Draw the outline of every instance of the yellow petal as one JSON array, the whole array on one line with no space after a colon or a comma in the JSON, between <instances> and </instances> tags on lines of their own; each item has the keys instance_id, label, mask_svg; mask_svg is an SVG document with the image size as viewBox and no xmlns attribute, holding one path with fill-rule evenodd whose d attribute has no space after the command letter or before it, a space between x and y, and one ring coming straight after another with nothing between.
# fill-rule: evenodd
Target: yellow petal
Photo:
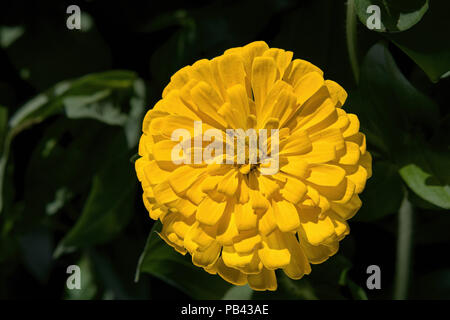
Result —
<instances>
[{"instance_id":1,"label":"yellow petal","mask_svg":"<svg viewBox=\"0 0 450 320\"><path fill-rule=\"evenodd\" d=\"M335 146L331 143L324 141L319 140L312 144L312 150L309 152L298 157L310 164L325 163L336 159L336 150Z\"/></svg>"},{"instance_id":2,"label":"yellow petal","mask_svg":"<svg viewBox=\"0 0 450 320\"><path fill-rule=\"evenodd\" d=\"M325 217L324 219L310 220L302 221L301 228L307 241L312 245L317 245L322 244L334 235L334 225L329 217Z\"/></svg>"},{"instance_id":3,"label":"yellow petal","mask_svg":"<svg viewBox=\"0 0 450 320\"><path fill-rule=\"evenodd\" d=\"M252 230L257 227L257 216L254 212L252 205L250 202L248 202L244 204L237 204L235 207L235 219L237 228L241 231Z\"/></svg>"},{"instance_id":4,"label":"yellow petal","mask_svg":"<svg viewBox=\"0 0 450 320\"><path fill-rule=\"evenodd\" d=\"M266 236L272 232L277 228L277 226L274 214L273 213L273 209L271 205L268 209L261 217L258 224L258 229L261 234L262 235Z\"/></svg>"},{"instance_id":5,"label":"yellow petal","mask_svg":"<svg viewBox=\"0 0 450 320\"><path fill-rule=\"evenodd\" d=\"M196 212L197 208L197 207L188 200L183 199L179 199L174 202L170 204L170 207L175 209L185 217L191 217Z\"/></svg>"},{"instance_id":6,"label":"yellow petal","mask_svg":"<svg viewBox=\"0 0 450 320\"><path fill-rule=\"evenodd\" d=\"M180 89L189 81L190 77L189 78L190 70L191 66L186 66L179 70L173 75L172 74L171 80L168 86L163 90L163 95L162 93L163 98L167 96L173 89Z\"/></svg>"},{"instance_id":7,"label":"yellow petal","mask_svg":"<svg viewBox=\"0 0 450 320\"><path fill-rule=\"evenodd\" d=\"M322 76L323 76L323 72L317 67L311 63L307 61L300 59L294 59L288 67L286 71L283 79L289 83L294 87L296 87L299 81L308 73L315 72Z\"/></svg>"},{"instance_id":8,"label":"yellow petal","mask_svg":"<svg viewBox=\"0 0 450 320\"><path fill-rule=\"evenodd\" d=\"M342 135L341 131L338 129L332 128L328 128L318 132L310 135L310 139L314 145L315 142L326 143L328 143L334 146L335 150L338 152L345 149L345 142Z\"/></svg>"},{"instance_id":9,"label":"yellow petal","mask_svg":"<svg viewBox=\"0 0 450 320\"><path fill-rule=\"evenodd\" d=\"M179 155L172 154L174 149L180 142L168 140L163 140L156 143L153 147L153 155L158 165L161 169L171 171L176 169L180 164L175 164L174 162L178 163L187 159L185 155L180 153Z\"/></svg>"},{"instance_id":10,"label":"yellow petal","mask_svg":"<svg viewBox=\"0 0 450 320\"><path fill-rule=\"evenodd\" d=\"M359 209L361 207L362 203L358 195L354 194L351 199L347 202L343 204L331 203L331 207L333 210L335 212L345 220L347 220L354 216Z\"/></svg>"},{"instance_id":11,"label":"yellow petal","mask_svg":"<svg viewBox=\"0 0 450 320\"><path fill-rule=\"evenodd\" d=\"M247 118L250 113L249 100L244 86L240 85L235 85L227 90L228 97L230 101L229 106L229 110L227 110L227 114L226 119L231 119L228 122L232 128L239 129L247 129Z\"/></svg>"},{"instance_id":12,"label":"yellow petal","mask_svg":"<svg viewBox=\"0 0 450 320\"><path fill-rule=\"evenodd\" d=\"M360 159L360 165L361 165L366 169L367 173L367 178L370 178L372 175L372 158L370 153L368 152L367 152L363 154Z\"/></svg>"},{"instance_id":13,"label":"yellow petal","mask_svg":"<svg viewBox=\"0 0 450 320\"><path fill-rule=\"evenodd\" d=\"M223 262L221 257L217 262L217 271L220 276L227 281L235 285L243 285L247 283L247 276L241 272L242 271L226 266Z\"/></svg>"},{"instance_id":14,"label":"yellow petal","mask_svg":"<svg viewBox=\"0 0 450 320\"><path fill-rule=\"evenodd\" d=\"M317 107L315 111L311 114L307 116L299 122L299 127L303 130L310 134L317 132L321 130L329 127L333 124L338 120L338 115L335 107L330 99L326 99L321 105ZM301 111L300 116L304 115Z\"/></svg>"},{"instance_id":15,"label":"yellow petal","mask_svg":"<svg viewBox=\"0 0 450 320\"><path fill-rule=\"evenodd\" d=\"M215 263L219 257L221 246L217 243L212 243L206 250L202 251L195 251L192 255L192 261L194 265L201 267L207 267Z\"/></svg>"},{"instance_id":16,"label":"yellow petal","mask_svg":"<svg viewBox=\"0 0 450 320\"><path fill-rule=\"evenodd\" d=\"M197 179L186 192L185 197L186 195L187 199L193 203L198 206L203 199L206 195L201 191L202 184L205 178L203 177L198 179Z\"/></svg>"},{"instance_id":17,"label":"yellow petal","mask_svg":"<svg viewBox=\"0 0 450 320\"><path fill-rule=\"evenodd\" d=\"M288 201L284 200L278 201L272 200L272 204L274 216L276 221L279 228L282 232L288 232L296 230L300 225L300 221L298 213L296 208L293 204Z\"/></svg>"},{"instance_id":18,"label":"yellow petal","mask_svg":"<svg viewBox=\"0 0 450 320\"><path fill-rule=\"evenodd\" d=\"M246 72L249 77L251 78L252 69L252 65L254 61L255 58L263 55L265 51L269 49L268 45L263 41L255 41L243 47L240 53L242 55Z\"/></svg>"},{"instance_id":19,"label":"yellow petal","mask_svg":"<svg viewBox=\"0 0 450 320\"><path fill-rule=\"evenodd\" d=\"M245 237L242 239L236 239L236 242L234 242L234 249L239 253L248 253L254 250L254 249L261 241L261 236L258 234L249 237Z\"/></svg>"},{"instance_id":20,"label":"yellow petal","mask_svg":"<svg viewBox=\"0 0 450 320\"><path fill-rule=\"evenodd\" d=\"M292 134L284 141L280 143L280 156L285 156L302 154L311 151L312 145L310 140L306 132L299 130Z\"/></svg>"},{"instance_id":21,"label":"yellow petal","mask_svg":"<svg viewBox=\"0 0 450 320\"><path fill-rule=\"evenodd\" d=\"M223 245L231 246L234 242L234 238L239 235L239 231L236 226L235 219L234 207L230 205L225 212L222 218L219 223L217 231L216 239Z\"/></svg>"},{"instance_id":22,"label":"yellow petal","mask_svg":"<svg viewBox=\"0 0 450 320\"><path fill-rule=\"evenodd\" d=\"M337 241L326 245L322 245L314 246L310 244L306 241L300 241L300 244L308 259L311 264L318 264L322 263L328 259L328 258L336 253L339 247L339 242Z\"/></svg>"},{"instance_id":23,"label":"yellow petal","mask_svg":"<svg viewBox=\"0 0 450 320\"><path fill-rule=\"evenodd\" d=\"M346 91L338 84L335 82L331 80L325 80L325 84L329 92L332 99L336 106L336 107L340 107L339 108L343 106L346 100L348 95Z\"/></svg>"},{"instance_id":24,"label":"yellow petal","mask_svg":"<svg viewBox=\"0 0 450 320\"><path fill-rule=\"evenodd\" d=\"M286 158L287 162L288 163L280 163L280 171L291 175L298 178L302 178L305 177L308 169L308 164L306 161L302 160L301 156L290 156Z\"/></svg>"},{"instance_id":25,"label":"yellow petal","mask_svg":"<svg viewBox=\"0 0 450 320\"><path fill-rule=\"evenodd\" d=\"M326 164L319 164L310 167L311 171L309 176L306 180L315 184L325 186L337 186L344 178L346 173L345 170L340 167L332 165Z\"/></svg>"},{"instance_id":26,"label":"yellow petal","mask_svg":"<svg viewBox=\"0 0 450 320\"><path fill-rule=\"evenodd\" d=\"M187 190L199 177L205 170L201 168L200 169L196 169L189 166L181 166L174 170L168 177L168 181L175 193L180 194Z\"/></svg>"},{"instance_id":27,"label":"yellow petal","mask_svg":"<svg viewBox=\"0 0 450 320\"><path fill-rule=\"evenodd\" d=\"M240 85L245 86L245 81L244 81L246 73L245 73L243 61L242 57L237 54L227 54L219 57L218 62L218 68L222 81L226 89L234 86L235 85Z\"/></svg>"},{"instance_id":28,"label":"yellow petal","mask_svg":"<svg viewBox=\"0 0 450 320\"><path fill-rule=\"evenodd\" d=\"M203 81L200 81L191 91L191 95L194 102L197 106L201 113L201 119L213 126L221 129L226 128L226 122L221 115L220 116L217 112L224 102L217 93L210 85Z\"/></svg>"},{"instance_id":29,"label":"yellow petal","mask_svg":"<svg viewBox=\"0 0 450 320\"><path fill-rule=\"evenodd\" d=\"M256 106L257 118L262 112L262 107L269 91L273 85L276 79L277 73L277 69L275 63L273 59L268 57L258 57L254 59L252 67L252 76L251 83L254 95L254 99Z\"/></svg>"},{"instance_id":30,"label":"yellow petal","mask_svg":"<svg viewBox=\"0 0 450 320\"><path fill-rule=\"evenodd\" d=\"M258 291L262 291L266 290L275 291L277 288L277 283L275 273L273 270L270 270L263 268L261 272L257 274L249 274L247 277L248 282L250 287L254 290Z\"/></svg>"},{"instance_id":31,"label":"yellow petal","mask_svg":"<svg viewBox=\"0 0 450 320\"><path fill-rule=\"evenodd\" d=\"M280 49L276 48L271 48L264 52L263 56L265 56L273 58L277 66L279 73L279 77L282 78L287 67L288 67L291 62L293 56L293 52Z\"/></svg>"},{"instance_id":32,"label":"yellow petal","mask_svg":"<svg viewBox=\"0 0 450 320\"><path fill-rule=\"evenodd\" d=\"M198 207L196 215L198 221L207 225L212 225L216 224L219 219L221 218L225 210L227 203L225 202L217 202L208 197L205 197Z\"/></svg>"},{"instance_id":33,"label":"yellow petal","mask_svg":"<svg viewBox=\"0 0 450 320\"><path fill-rule=\"evenodd\" d=\"M258 178L259 185L260 189L260 192L267 198L265 199L269 198L280 189L278 184L273 180L268 177L269 176L260 175Z\"/></svg>"},{"instance_id":34,"label":"yellow petal","mask_svg":"<svg viewBox=\"0 0 450 320\"><path fill-rule=\"evenodd\" d=\"M291 254L287 247L287 244L285 238L285 234L278 231L273 232L262 240L263 247L259 251L258 249L258 254L264 266L268 269L273 270L287 266L290 262L291 258Z\"/></svg>"},{"instance_id":35,"label":"yellow petal","mask_svg":"<svg viewBox=\"0 0 450 320\"><path fill-rule=\"evenodd\" d=\"M179 199L177 195L175 194L167 181L164 182L157 185L153 188L154 194L156 201L162 204L165 204Z\"/></svg>"},{"instance_id":36,"label":"yellow petal","mask_svg":"<svg viewBox=\"0 0 450 320\"><path fill-rule=\"evenodd\" d=\"M162 182L166 181L171 172L164 170L160 168L155 160L151 160L147 164L143 169L143 171L148 182L153 185L162 183Z\"/></svg>"},{"instance_id":37,"label":"yellow petal","mask_svg":"<svg viewBox=\"0 0 450 320\"><path fill-rule=\"evenodd\" d=\"M310 72L305 75L296 83L294 87L294 91L297 96L297 103L301 105L314 95L324 85L324 81L323 76L316 72Z\"/></svg>"},{"instance_id":38,"label":"yellow petal","mask_svg":"<svg viewBox=\"0 0 450 320\"><path fill-rule=\"evenodd\" d=\"M236 193L238 186L238 181L237 172L236 170L232 170L224 176L222 180L218 183L217 187L217 191L222 193L230 197L234 195Z\"/></svg>"},{"instance_id":39,"label":"yellow petal","mask_svg":"<svg viewBox=\"0 0 450 320\"><path fill-rule=\"evenodd\" d=\"M281 192L280 192L284 199L294 204L297 204L303 198L306 193L307 190L305 184L299 180L295 178L292 178L288 177L286 182L284 186L282 187Z\"/></svg>"},{"instance_id":40,"label":"yellow petal","mask_svg":"<svg viewBox=\"0 0 450 320\"><path fill-rule=\"evenodd\" d=\"M347 114L347 116L350 122L349 126L346 129L343 133L343 137L346 138L351 136L359 132L360 124L359 120L357 116L353 114Z\"/></svg>"},{"instance_id":41,"label":"yellow petal","mask_svg":"<svg viewBox=\"0 0 450 320\"><path fill-rule=\"evenodd\" d=\"M360 154L361 154L359 147L357 144L352 142L346 141L345 143L346 149L345 147L346 150L344 155L340 157L339 162L340 164L349 165L353 165L357 164L360 158Z\"/></svg>"},{"instance_id":42,"label":"yellow petal","mask_svg":"<svg viewBox=\"0 0 450 320\"><path fill-rule=\"evenodd\" d=\"M224 246L222 250L222 257L223 261L228 267L235 268L243 268L247 266L252 262L254 254L253 252L247 253L240 253L236 252L232 246Z\"/></svg>"},{"instance_id":43,"label":"yellow petal","mask_svg":"<svg viewBox=\"0 0 450 320\"><path fill-rule=\"evenodd\" d=\"M285 239L288 249L291 254L291 258L289 264L283 268L284 272L291 278L297 280L303 277L303 275L311 273L311 268L307 258L299 243L294 234L285 234Z\"/></svg>"},{"instance_id":44,"label":"yellow petal","mask_svg":"<svg viewBox=\"0 0 450 320\"><path fill-rule=\"evenodd\" d=\"M361 193L365 187L368 175L367 171L363 166L359 165L356 170L353 174L347 175L347 179L351 180L355 185L355 192L357 193Z\"/></svg>"}]
</instances>

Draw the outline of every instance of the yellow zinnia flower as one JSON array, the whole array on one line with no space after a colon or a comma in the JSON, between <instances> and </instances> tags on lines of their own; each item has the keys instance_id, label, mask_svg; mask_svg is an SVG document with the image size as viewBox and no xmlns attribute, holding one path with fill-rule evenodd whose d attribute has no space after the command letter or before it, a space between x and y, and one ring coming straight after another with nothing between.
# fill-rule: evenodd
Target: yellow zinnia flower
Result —
<instances>
[{"instance_id":1,"label":"yellow zinnia flower","mask_svg":"<svg viewBox=\"0 0 450 320\"><path fill-rule=\"evenodd\" d=\"M324 80L322 71L311 63L298 59L292 60L293 52L268 47L265 42L257 41L242 47L229 49L222 55L211 60L203 59L176 72L153 109L147 112L143 122L143 132L139 145L139 158L136 162L136 172L143 189L143 201L152 219L160 219L163 226L160 236L180 254L190 253L194 264L236 285L248 284L255 290L277 290L275 270L281 268L290 278L297 279L311 272L310 264L321 263L337 252L339 243L349 232L347 220L355 214L362 204L358 195L364 189L366 181L371 175L371 156L366 150L365 136L360 131L357 115L346 113L342 108L347 95L344 89L331 80ZM202 141L179 157L187 161L173 161L173 150L180 142L173 140L173 132L180 128L191 134L181 141L189 143L197 138L195 123L199 124L203 133L212 127L221 131L225 142L226 129L279 129L278 171L272 174L262 174L263 162L249 163L249 139L246 139L245 164L212 163L189 161L196 154L201 156L211 142ZM270 136L265 143L271 144Z\"/></svg>"}]
</instances>

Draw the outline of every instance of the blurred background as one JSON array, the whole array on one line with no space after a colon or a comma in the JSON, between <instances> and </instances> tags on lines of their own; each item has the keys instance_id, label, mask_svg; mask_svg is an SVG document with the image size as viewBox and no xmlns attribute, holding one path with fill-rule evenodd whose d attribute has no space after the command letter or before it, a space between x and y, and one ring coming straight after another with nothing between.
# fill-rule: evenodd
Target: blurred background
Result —
<instances>
[{"instance_id":1,"label":"blurred background","mask_svg":"<svg viewBox=\"0 0 450 320\"><path fill-rule=\"evenodd\" d=\"M444 0L385 1L367 0L334 1L254 0L228 1L16 1L2 1L0 8L0 299L7 299L298 299L450 299L450 263L447 257L450 243L450 118L449 114L450 80L449 2ZM202 58L211 59L230 47L241 46L256 40L264 40L271 46L293 51L294 57L307 60L324 70L325 77L341 84L350 95L343 109L358 115L373 159L373 175L361 197L364 206L350 222L351 232L341 243L340 251L325 263L313 266L311 274L296 282L280 275L277 292L254 293L247 287L234 287L196 267L161 241L151 230L154 225L142 203L141 190L133 166L143 116L157 101L175 71ZM67 290L66 283L70 264L81 267L81 290ZM369 265L378 265L381 271L381 289L369 290L366 285ZM66 23L71 14L65 10L74 3L81 9L81 29L68 30ZM369 30L364 23L372 14L365 9L374 4L380 7L381 29Z\"/></svg>"}]
</instances>

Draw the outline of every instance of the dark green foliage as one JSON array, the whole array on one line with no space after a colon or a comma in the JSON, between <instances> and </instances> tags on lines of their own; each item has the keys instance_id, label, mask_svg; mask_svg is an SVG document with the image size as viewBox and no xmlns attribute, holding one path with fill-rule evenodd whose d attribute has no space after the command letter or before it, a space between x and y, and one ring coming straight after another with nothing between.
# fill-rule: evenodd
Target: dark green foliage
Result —
<instances>
[{"instance_id":1,"label":"dark green foliage","mask_svg":"<svg viewBox=\"0 0 450 320\"><path fill-rule=\"evenodd\" d=\"M191 298L198 299L391 299L393 295L396 263L398 211L406 196L413 208L412 257L408 267L411 274L408 297L450 299L450 266L444 257L450 245L450 116L449 112L450 82L449 2L442 0L387 1L353 0L359 21L356 29L359 81L354 81L346 41L346 1L246 0L242 1L180 2L81 2L82 30L67 30L66 0L57 3L19 1L0 5L0 248L0 298L109 299ZM158 100L171 75L180 68L203 58L212 58L230 47L241 46L256 40L264 40L271 46L294 51L294 57L310 61L325 71L325 77L341 84L350 93L344 109L358 115L373 159L373 175L361 197L364 206L350 222L351 234L341 242L339 252L325 263L313 266L311 275L295 281L277 271L279 289L275 292L253 292L248 286L235 287L193 265L188 254L183 256L164 243L156 233L160 225L152 221L142 203L141 191L134 169L143 116ZM382 269L382 290L367 290L367 266L377 264ZM68 265L79 265L82 270L82 290L67 290ZM382 29L369 31L365 26L368 16L367 5L380 5Z\"/></svg>"}]
</instances>

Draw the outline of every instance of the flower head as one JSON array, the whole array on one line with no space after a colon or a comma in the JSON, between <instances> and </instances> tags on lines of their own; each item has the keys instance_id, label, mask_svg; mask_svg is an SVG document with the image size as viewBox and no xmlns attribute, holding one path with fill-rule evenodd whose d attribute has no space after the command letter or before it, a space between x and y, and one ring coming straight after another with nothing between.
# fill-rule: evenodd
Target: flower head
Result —
<instances>
[{"instance_id":1,"label":"flower head","mask_svg":"<svg viewBox=\"0 0 450 320\"><path fill-rule=\"evenodd\" d=\"M292 60L293 53L275 48L269 48L265 42L257 41L242 47L229 49L222 55L211 60L201 60L174 73L158 102L145 116L139 148L140 157L136 162L136 171L143 188L143 201L152 219L160 219L163 226L160 236L180 254L190 253L194 264L237 285L249 284L254 290L274 290L278 287L274 270L281 269L291 278L298 279L311 272L310 264L321 263L337 252L339 243L349 232L348 221L362 205L359 196L371 174L371 156L366 150L365 136L360 131L357 115L347 113L341 108L348 94L337 83L323 78L323 72L311 63L298 59ZM256 157L252 157L251 129L257 134ZM227 129L234 129L237 134L229 140ZM275 161L277 170L263 173ZM241 138L242 148L232 144ZM174 137L178 129L185 133Z\"/></svg>"}]
</instances>

